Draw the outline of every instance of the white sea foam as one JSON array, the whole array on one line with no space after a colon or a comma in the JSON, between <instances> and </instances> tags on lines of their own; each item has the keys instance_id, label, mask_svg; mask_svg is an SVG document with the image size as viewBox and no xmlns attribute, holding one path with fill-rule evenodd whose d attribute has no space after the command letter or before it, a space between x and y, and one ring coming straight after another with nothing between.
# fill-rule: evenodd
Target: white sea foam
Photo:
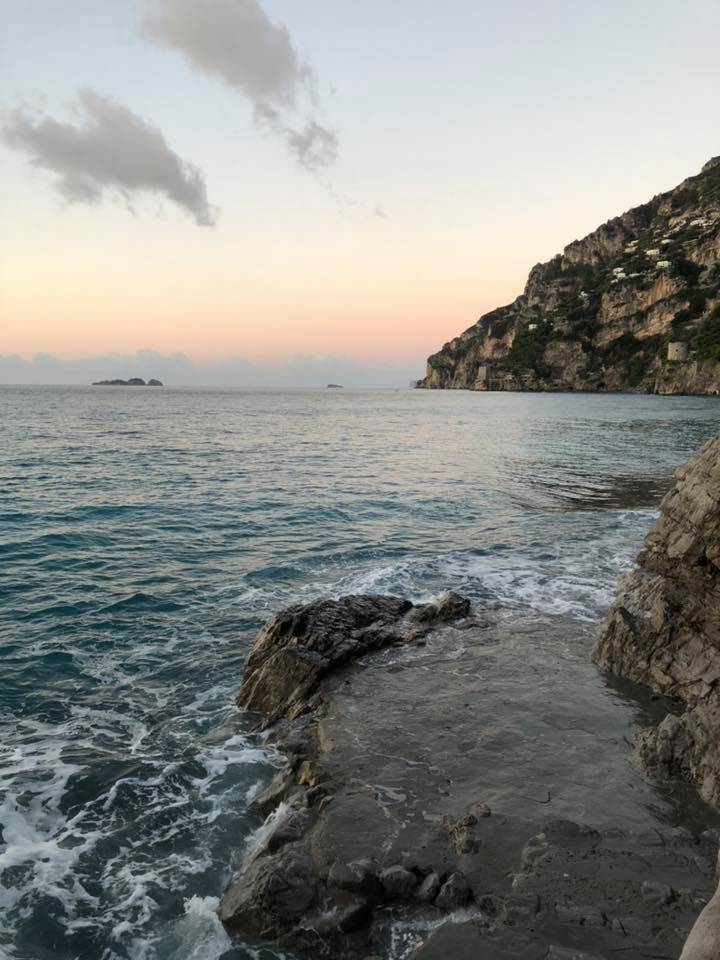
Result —
<instances>
[{"instance_id":1,"label":"white sea foam","mask_svg":"<svg viewBox=\"0 0 720 960\"><path fill-rule=\"evenodd\" d=\"M105 960L156 960L158 945L153 932L161 891L173 892L212 867L215 862L202 837L224 815L236 817L248 789L245 777L238 782L230 774L234 768L265 769L279 762L271 750L255 746L237 732L195 753L193 762L205 772L189 779L180 761L159 758L165 750L150 734L147 724L113 710L101 711L76 707L69 720L56 724L27 721L20 729L22 743L0 753L0 821L4 830L0 859L0 950L11 949L14 925L42 897L50 898L62 907L57 917L70 935L97 928L107 931L116 946L104 955ZM94 757L98 749L93 733L106 748L111 744L139 762L138 773L120 778L69 815L64 804L72 779L85 771L81 762L66 762L65 755ZM227 940L209 901L197 894L189 898L184 934L178 942L177 960L218 957L227 947ZM104 862L96 862L95 848L101 840L117 851ZM169 852L164 846L177 840L182 843L182 852ZM104 891L103 902L90 890L99 882ZM184 745L182 722L175 737L178 746ZM127 813L136 807L131 828ZM253 783L259 790L263 782L254 777Z\"/></svg>"},{"instance_id":2,"label":"white sea foam","mask_svg":"<svg viewBox=\"0 0 720 960\"><path fill-rule=\"evenodd\" d=\"M465 923L483 916L478 910L461 909L435 919L399 920L390 925L387 960L406 960L417 947L432 933L448 922Z\"/></svg>"},{"instance_id":3,"label":"white sea foam","mask_svg":"<svg viewBox=\"0 0 720 960\"><path fill-rule=\"evenodd\" d=\"M218 917L219 900L215 897L202 897L194 895L184 901L185 916L176 923L173 933L181 939L182 943L172 955L172 960L214 960L231 946L231 942Z\"/></svg>"}]
</instances>

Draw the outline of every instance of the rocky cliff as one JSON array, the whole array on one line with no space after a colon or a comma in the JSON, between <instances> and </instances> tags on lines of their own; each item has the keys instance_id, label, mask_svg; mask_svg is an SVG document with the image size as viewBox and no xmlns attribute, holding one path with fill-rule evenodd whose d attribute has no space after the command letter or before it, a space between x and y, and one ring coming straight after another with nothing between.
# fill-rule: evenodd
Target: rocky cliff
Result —
<instances>
[{"instance_id":1,"label":"rocky cliff","mask_svg":"<svg viewBox=\"0 0 720 960\"><path fill-rule=\"evenodd\" d=\"M657 726L641 736L638 745L639 760L657 774L684 778L696 784L706 800L720 807L720 436L706 444L695 458L677 472L675 486L661 503L661 516L648 534L636 568L620 582L617 597L605 620L595 654L596 661L608 671L646 685L661 694L675 699L678 707Z\"/></svg>"},{"instance_id":2,"label":"rocky cliff","mask_svg":"<svg viewBox=\"0 0 720 960\"><path fill-rule=\"evenodd\" d=\"M608 222L583 239L573 242L548 263L536 265L531 271L524 292L513 303L490 312L428 359L426 377L416 385L429 389L630 391L667 394L720 394L720 156L708 161L699 175Z\"/></svg>"}]
</instances>

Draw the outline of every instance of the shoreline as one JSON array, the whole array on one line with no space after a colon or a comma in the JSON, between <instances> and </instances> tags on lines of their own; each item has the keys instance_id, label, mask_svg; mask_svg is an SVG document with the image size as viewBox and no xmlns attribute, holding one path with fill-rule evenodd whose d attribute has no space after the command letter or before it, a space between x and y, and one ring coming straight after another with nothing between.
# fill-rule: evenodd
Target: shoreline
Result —
<instances>
[{"instance_id":1,"label":"shoreline","mask_svg":"<svg viewBox=\"0 0 720 960\"><path fill-rule=\"evenodd\" d=\"M287 766L253 806L267 817L261 839L224 895L219 912L231 935L296 951L300 955L361 959L369 956L475 959L482 948L496 950L488 957L570 957L578 949L590 958L660 946L677 956L701 906L713 895L717 832L700 829L704 820L720 822L688 789L679 789L662 816L651 811L663 798L629 762L628 736L661 715L663 705L642 697L642 690L604 684L590 661L591 629L557 619L553 632L537 617L515 622L499 613L476 618L461 598L452 596L433 607L371 596L319 602L280 613L263 628L252 651L238 704L256 711L264 739L287 757ZM300 666L301 683L290 682L287 657ZM369 625L363 606L374 603L381 619ZM350 636L350 647L336 647Z\"/></svg>"}]
</instances>

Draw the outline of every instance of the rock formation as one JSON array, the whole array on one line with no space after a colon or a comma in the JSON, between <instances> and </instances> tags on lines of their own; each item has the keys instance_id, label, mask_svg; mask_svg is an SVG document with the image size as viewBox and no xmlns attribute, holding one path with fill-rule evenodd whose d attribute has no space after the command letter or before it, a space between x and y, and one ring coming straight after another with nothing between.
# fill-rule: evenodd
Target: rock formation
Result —
<instances>
[{"instance_id":1,"label":"rock formation","mask_svg":"<svg viewBox=\"0 0 720 960\"><path fill-rule=\"evenodd\" d=\"M531 271L523 294L509 305L490 312L428 359L426 377L416 385L429 389L633 391L666 394L720 394L720 156L706 163L699 175L608 222L582 240L574 241L548 263L536 265Z\"/></svg>"},{"instance_id":2,"label":"rock formation","mask_svg":"<svg viewBox=\"0 0 720 960\"><path fill-rule=\"evenodd\" d=\"M416 605L396 597L354 596L294 606L274 616L261 630L250 652L238 700L264 741L286 758L270 785L253 800L253 810L265 818L222 899L219 913L229 932L243 943L269 942L300 957L355 960L388 955L392 944L418 945L416 960L572 960L608 960L612 956L677 956L698 910L712 897L716 836L711 830L697 836L654 819L655 793L627 766L627 719L598 681L577 624L558 621L553 632L533 617L509 630L501 614L474 618L467 599L451 593L433 603ZM594 826L572 821L580 810ZM617 824L622 810L628 823Z\"/></svg>"},{"instance_id":3,"label":"rock formation","mask_svg":"<svg viewBox=\"0 0 720 960\"><path fill-rule=\"evenodd\" d=\"M127 380L119 379L102 380L95 382L91 385L116 386L152 386L154 387L163 386L163 384L160 380L152 378L147 381L141 378L131 378Z\"/></svg>"},{"instance_id":4,"label":"rock formation","mask_svg":"<svg viewBox=\"0 0 720 960\"><path fill-rule=\"evenodd\" d=\"M595 654L596 662L607 671L646 685L677 702L678 708L638 740L638 755L645 766L660 774L684 778L696 784L705 800L720 807L720 436L707 443L694 459L677 471L674 486L661 503L660 516L647 537L636 568L621 580L615 601L604 622Z\"/></svg>"}]
</instances>

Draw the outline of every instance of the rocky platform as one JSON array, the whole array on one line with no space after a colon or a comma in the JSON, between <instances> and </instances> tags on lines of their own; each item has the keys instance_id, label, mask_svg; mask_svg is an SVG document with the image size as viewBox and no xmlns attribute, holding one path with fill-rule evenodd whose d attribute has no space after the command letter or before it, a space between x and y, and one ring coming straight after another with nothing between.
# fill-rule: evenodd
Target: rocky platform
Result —
<instances>
[{"instance_id":1,"label":"rocky platform","mask_svg":"<svg viewBox=\"0 0 720 960\"><path fill-rule=\"evenodd\" d=\"M677 958L696 915L713 894L717 840L707 808L682 789L665 798L629 763L632 732L663 715L657 704L642 702L621 687L600 685L589 657L591 633L555 617L552 624L495 611L474 617L466 600L452 593L433 604L417 605L392 597L360 596L290 608L267 622L252 648L237 703L256 715L263 738L284 753L286 764L254 806L266 819L221 901L220 912L227 929L243 942L270 942L301 957L483 960L590 960L594 958Z\"/></svg>"}]
</instances>

